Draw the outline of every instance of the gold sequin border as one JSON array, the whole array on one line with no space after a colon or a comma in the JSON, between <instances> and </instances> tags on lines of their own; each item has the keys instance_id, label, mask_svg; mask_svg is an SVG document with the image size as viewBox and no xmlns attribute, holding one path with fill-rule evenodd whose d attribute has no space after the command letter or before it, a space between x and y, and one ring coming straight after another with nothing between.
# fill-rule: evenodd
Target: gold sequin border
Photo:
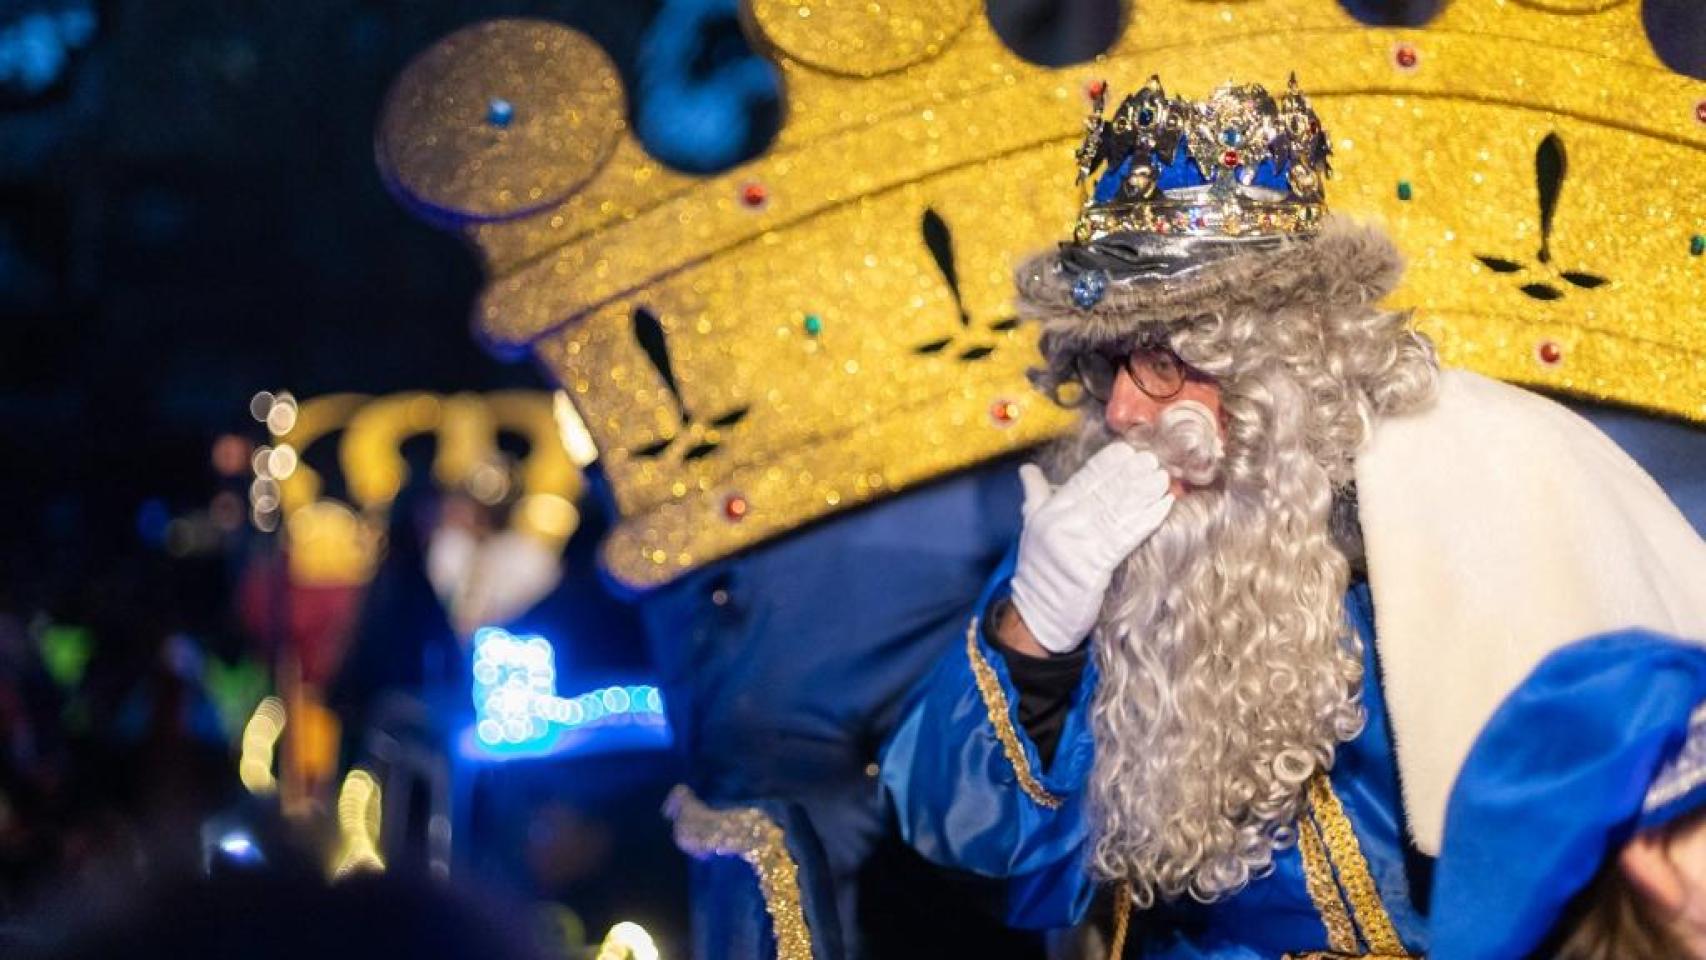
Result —
<instances>
[{"instance_id":1,"label":"gold sequin border","mask_svg":"<svg viewBox=\"0 0 1706 960\"><path fill-rule=\"evenodd\" d=\"M1325 773L1317 774L1308 785L1310 815L1318 827L1337 873L1340 886L1351 906L1358 928L1371 951L1379 955L1403 955L1405 949L1385 908L1351 824Z\"/></svg>"},{"instance_id":2,"label":"gold sequin border","mask_svg":"<svg viewBox=\"0 0 1706 960\"><path fill-rule=\"evenodd\" d=\"M1061 798L1050 792L1037 778L1032 770L1011 717L1008 702L998 676L993 668L984 657L978 641L981 620L974 617L967 630L966 643L967 654L979 693L1004 754L1014 771L1020 788L1035 803L1048 809L1058 809L1062 804Z\"/></svg>"},{"instance_id":3,"label":"gold sequin border","mask_svg":"<svg viewBox=\"0 0 1706 960\"><path fill-rule=\"evenodd\" d=\"M1303 864L1306 889L1318 912L1326 932L1328 945L1332 951L1351 955L1357 948L1357 939L1348 911L1340 893L1320 831L1311 817L1306 814L1298 819L1298 845Z\"/></svg>"},{"instance_id":4,"label":"gold sequin border","mask_svg":"<svg viewBox=\"0 0 1706 960\"><path fill-rule=\"evenodd\" d=\"M720 810L707 807L686 785L676 785L665 804L665 813L673 822L676 847L693 857L736 856L748 863L755 871L775 935L777 960L813 960L811 934L804 915L797 865L786 847L784 830L771 818L758 808L744 807Z\"/></svg>"},{"instance_id":5,"label":"gold sequin border","mask_svg":"<svg viewBox=\"0 0 1706 960\"><path fill-rule=\"evenodd\" d=\"M1308 807L1298 820L1299 851L1303 861L1306 887L1327 932L1328 950L1285 954L1285 960L1416 960L1415 956L1406 952L1375 885L1352 826L1325 772L1316 774L1306 786ZM1365 953L1359 950L1358 930L1369 948Z\"/></svg>"}]
</instances>

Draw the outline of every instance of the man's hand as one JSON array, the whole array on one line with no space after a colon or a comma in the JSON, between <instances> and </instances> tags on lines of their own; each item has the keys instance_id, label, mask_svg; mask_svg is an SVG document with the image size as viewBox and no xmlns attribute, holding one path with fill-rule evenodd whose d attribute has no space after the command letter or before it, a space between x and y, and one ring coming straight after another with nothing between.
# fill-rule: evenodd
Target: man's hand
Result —
<instances>
[{"instance_id":1,"label":"man's hand","mask_svg":"<svg viewBox=\"0 0 1706 960\"><path fill-rule=\"evenodd\" d=\"M1016 649L1025 650L1023 630L1044 650L1060 655L1077 647L1093 628L1112 576L1118 565L1160 527L1175 501L1168 491L1170 478L1153 453L1117 441L1094 455L1058 489L1052 488L1038 467L1027 463L1019 469L1024 490L1023 527L1012 589L1013 605L1022 623L1013 628L1003 623L998 635L1005 643L1011 635Z\"/></svg>"}]
</instances>

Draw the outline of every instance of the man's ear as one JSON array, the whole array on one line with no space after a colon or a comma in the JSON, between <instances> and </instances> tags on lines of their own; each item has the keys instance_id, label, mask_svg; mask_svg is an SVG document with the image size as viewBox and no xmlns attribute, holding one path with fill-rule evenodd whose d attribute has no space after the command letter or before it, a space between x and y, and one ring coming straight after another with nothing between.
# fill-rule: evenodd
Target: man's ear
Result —
<instances>
[{"instance_id":1,"label":"man's ear","mask_svg":"<svg viewBox=\"0 0 1706 960\"><path fill-rule=\"evenodd\" d=\"M1625 879L1650 903L1660 916L1671 917L1683 911L1688 896L1685 878L1669 855L1667 837L1663 830L1654 830L1634 836L1618 854L1618 866Z\"/></svg>"}]
</instances>

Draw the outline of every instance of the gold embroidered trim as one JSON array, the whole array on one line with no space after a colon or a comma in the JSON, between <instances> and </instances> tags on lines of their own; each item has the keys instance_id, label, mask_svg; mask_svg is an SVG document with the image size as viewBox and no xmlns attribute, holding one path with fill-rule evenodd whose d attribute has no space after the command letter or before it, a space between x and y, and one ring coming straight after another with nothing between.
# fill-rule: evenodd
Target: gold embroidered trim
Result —
<instances>
[{"instance_id":1,"label":"gold embroidered trim","mask_svg":"<svg viewBox=\"0 0 1706 960\"><path fill-rule=\"evenodd\" d=\"M1312 818L1306 814L1298 820L1298 842L1303 864L1307 892L1314 903L1326 930L1328 945L1331 950L1347 954L1357 950L1356 936L1350 917L1333 876L1333 870L1317 826Z\"/></svg>"},{"instance_id":2,"label":"gold embroidered trim","mask_svg":"<svg viewBox=\"0 0 1706 960\"><path fill-rule=\"evenodd\" d=\"M683 784L673 788L665 804L665 813L674 823L674 840L681 851L697 858L712 856L737 856L750 864L758 877L762 895L775 933L778 960L813 960L811 936L803 912L797 865L787 849L783 829L760 809L747 807L718 810L707 807Z\"/></svg>"},{"instance_id":3,"label":"gold embroidered trim","mask_svg":"<svg viewBox=\"0 0 1706 960\"><path fill-rule=\"evenodd\" d=\"M1008 703L996 672L983 656L978 643L979 620L974 617L967 631L967 653L977 686L992 725L1006 757L1015 772L1019 786L1034 803L1049 809L1058 809L1063 801L1048 791L1036 777L1031 769L1010 716Z\"/></svg>"},{"instance_id":4,"label":"gold embroidered trim","mask_svg":"<svg viewBox=\"0 0 1706 960\"><path fill-rule=\"evenodd\" d=\"M1337 874L1339 883L1354 913L1357 925L1372 952L1379 955L1403 955L1405 950L1380 897L1349 820L1331 786L1326 774L1322 773L1313 777L1308 786L1310 813L1318 825Z\"/></svg>"},{"instance_id":5,"label":"gold embroidered trim","mask_svg":"<svg viewBox=\"0 0 1706 960\"><path fill-rule=\"evenodd\" d=\"M1107 955L1110 960L1119 960L1123 954L1128 932L1130 918L1134 902L1133 888L1130 882L1120 882L1115 889L1114 924L1110 945Z\"/></svg>"}]
</instances>

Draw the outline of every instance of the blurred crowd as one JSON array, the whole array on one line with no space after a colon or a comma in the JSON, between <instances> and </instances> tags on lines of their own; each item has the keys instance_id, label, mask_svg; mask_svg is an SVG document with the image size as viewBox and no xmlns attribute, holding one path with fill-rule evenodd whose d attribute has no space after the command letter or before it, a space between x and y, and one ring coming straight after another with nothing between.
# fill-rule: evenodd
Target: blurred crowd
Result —
<instances>
[{"instance_id":1,"label":"blurred crowd","mask_svg":"<svg viewBox=\"0 0 1706 960\"><path fill-rule=\"evenodd\" d=\"M680 898L679 867L656 808L669 775L667 762L561 758L496 767L456 754L470 715L468 652L430 573L430 544L450 526L474 538L502 513L425 481L405 486L393 507L381 557L370 582L347 599L345 613L315 621L320 649L306 650L287 607L313 601L293 593L276 540L242 524L198 551L162 552L91 583L56 606L0 594L0 954L106 956L94 933L135 944L125 955L178 956L185 937L260 937L276 955L353 956L376 949L377 928L356 921L362 915L408 914L431 901L447 926L443 938L421 931L417 956L506 956L497 939L477 951L461 946L502 926L458 911L474 886L544 931L527 949L572 954L617 918ZM586 577L558 586L529 610L529 621L573 647L573 659L590 670L635 670L642 664L629 613ZM333 875L350 864L341 830L339 780L358 765L388 771L405 795L385 809L396 818L377 866L393 869L334 895ZM255 782L254 729L305 661L315 661L317 705L292 700L299 737L312 708L333 717L327 743L267 744ZM434 849L451 779L468 806L457 818L470 832L454 886L422 885L447 874L448 849ZM585 568L601 528L594 517L555 562ZM564 903L575 905L600 928L589 932ZM287 921L306 912L321 919L310 929Z\"/></svg>"}]
</instances>

